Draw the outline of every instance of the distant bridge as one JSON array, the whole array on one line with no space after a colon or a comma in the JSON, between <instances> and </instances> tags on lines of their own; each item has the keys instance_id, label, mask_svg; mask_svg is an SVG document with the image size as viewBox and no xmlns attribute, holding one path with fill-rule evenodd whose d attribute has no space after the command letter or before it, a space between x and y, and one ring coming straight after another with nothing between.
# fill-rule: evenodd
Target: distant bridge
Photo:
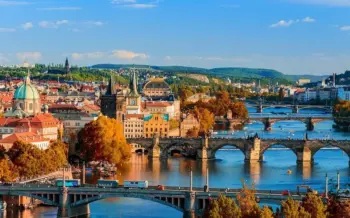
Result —
<instances>
[{"instance_id":1,"label":"distant bridge","mask_svg":"<svg viewBox=\"0 0 350 218\"><path fill-rule=\"evenodd\" d=\"M299 113L299 110L304 109L321 109L332 114L333 108L332 106L320 105L307 105L289 104L264 104L260 102L256 103L258 104L249 104L248 107L254 107L258 110L255 112L259 113L263 113L263 109L272 108L287 108L292 109L292 112L295 113Z\"/></svg>"},{"instance_id":2,"label":"distant bridge","mask_svg":"<svg viewBox=\"0 0 350 218\"><path fill-rule=\"evenodd\" d=\"M136 198L148 200L173 208L179 211L183 212L185 218L193 218L197 215L201 215L204 210L209 203L210 198L217 198L221 193L234 199L240 193L240 189L211 189L205 192L201 188L183 187L166 187L163 191L155 189L157 187L150 187L144 190L138 189L110 188L99 188L94 185L87 185L87 186L70 188L66 187L56 187L48 185L22 185L16 184L12 186L0 186L0 195L15 196L25 196L39 200L46 204L58 207L58 217L73 217L90 214L89 204L96 201L108 198L122 197L131 198ZM257 190L255 196L262 201L272 200L279 202L286 199L290 196L283 196L280 191L261 191ZM291 197L296 200L301 200L307 193L291 193Z\"/></svg>"},{"instance_id":3,"label":"distant bridge","mask_svg":"<svg viewBox=\"0 0 350 218\"><path fill-rule=\"evenodd\" d=\"M339 148L345 152L350 157L350 140L310 140L306 138L302 140L300 139L261 139L257 136L248 138L211 138L207 137L199 138L160 138L157 134L152 138L130 138L126 141L131 144L135 144L141 146L148 151L149 158L166 158L173 153L178 153L195 157L198 159L214 159L217 151L224 146L231 145L239 149L244 154L246 162L255 162L262 161L264 152L273 145L282 145L292 150L296 154L298 163L309 163L313 162L313 157L317 151L324 147L331 146Z\"/></svg>"}]
</instances>

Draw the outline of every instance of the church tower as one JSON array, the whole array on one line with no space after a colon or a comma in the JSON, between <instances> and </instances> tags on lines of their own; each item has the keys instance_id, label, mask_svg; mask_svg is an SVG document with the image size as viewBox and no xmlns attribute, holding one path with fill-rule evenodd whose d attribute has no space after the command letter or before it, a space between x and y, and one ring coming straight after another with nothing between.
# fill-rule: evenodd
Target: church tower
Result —
<instances>
[{"instance_id":1,"label":"church tower","mask_svg":"<svg viewBox=\"0 0 350 218\"><path fill-rule=\"evenodd\" d=\"M66 75L68 75L70 71L70 66L68 60L68 58L66 58L65 65L65 71Z\"/></svg>"},{"instance_id":2,"label":"church tower","mask_svg":"<svg viewBox=\"0 0 350 218\"><path fill-rule=\"evenodd\" d=\"M130 85L129 83L130 92L127 97L126 108L126 113L129 114L140 114L141 102L141 97L138 92L137 89L137 82L135 70L134 69L130 77Z\"/></svg>"},{"instance_id":3,"label":"church tower","mask_svg":"<svg viewBox=\"0 0 350 218\"><path fill-rule=\"evenodd\" d=\"M114 84L114 82L112 76L111 76L109 80L109 82L106 93L105 94L101 96L101 110L102 114L110 118L117 118L117 99L116 90Z\"/></svg>"}]
</instances>

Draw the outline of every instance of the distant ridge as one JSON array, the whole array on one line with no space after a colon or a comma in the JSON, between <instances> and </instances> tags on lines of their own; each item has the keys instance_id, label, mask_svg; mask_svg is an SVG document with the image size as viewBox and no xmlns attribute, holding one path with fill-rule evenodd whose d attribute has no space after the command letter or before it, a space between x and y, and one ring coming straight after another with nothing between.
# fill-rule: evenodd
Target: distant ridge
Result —
<instances>
[{"instance_id":1,"label":"distant ridge","mask_svg":"<svg viewBox=\"0 0 350 218\"><path fill-rule=\"evenodd\" d=\"M142 65L120 64L98 64L91 66L91 68L98 69L110 69L131 68L135 67L136 68L152 68L150 69L174 73L193 73L206 74L216 76L225 77L248 78L268 78L285 79L295 81L302 78L309 79L313 82L319 81L323 79L329 77L327 76L303 75L287 75L275 70L271 69L242 68L229 67L223 68L216 68L210 69L194 67L180 66L164 66Z\"/></svg>"}]
</instances>

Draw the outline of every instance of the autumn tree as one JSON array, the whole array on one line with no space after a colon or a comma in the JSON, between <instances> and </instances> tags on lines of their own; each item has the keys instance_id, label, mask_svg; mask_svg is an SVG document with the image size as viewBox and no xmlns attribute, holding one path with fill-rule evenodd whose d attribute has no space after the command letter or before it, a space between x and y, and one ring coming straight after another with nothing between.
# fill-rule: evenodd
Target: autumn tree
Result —
<instances>
[{"instance_id":1,"label":"autumn tree","mask_svg":"<svg viewBox=\"0 0 350 218\"><path fill-rule=\"evenodd\" d=\"M13 163L9 160L5 158L1 158L3 159L0 159L0 182L11 182L15 180L18 176L18 173L16 168Z\"/></svg>"},{"instance_id":2,"label":"autumn tree","mask_svg":"<svg viewBox=\"0 0 350 218\"><path fill-rule=\"evenodd\" d=\"M259 217L262 218L274 218L274 214L272 210L268 207L266 206L265 206L261 209Z\"/></svg>"},{"instance_id":3,"label":"autumn tree","mask_svg":"<svg viewBox=\"0 0 350 218\"><path fill-rule=\"evenodd\" d=\"M105 116L100 116L98 119L87 124L85 126L78 134L78 139L80 146L81 152L86 161L106 161L112 164L118 165L125 161L129 160L131 153L131 147L127 143L125 138L123 134L123 128L121 123L115 119L111 119Z\"/></svg>"},{"instance_id":4,"label":"autumn tree","mask_svg":"<svg viewBox=\"0 0 350 218\"><path fill-rule=\"evenodd\" d=\"M216 93L216 98L215 102L210 102L214 104L214 112L216 116L222 116L226 115L227 112L231 104L231 100L228 92L224 91L220 91Z\"/></svg>"},{"instance_id":5,"label":"autumn tree","mask_svg":"<svg viewBox=\"0 0 350 218\"><path fill-rule=\"evenodd\" d=\"M218 199L211 200L210 203L209 207L205 210L203 217L206 218L230 218L234 217L237 218L241 218L242 216L241 209L237 206L236 202L232 199L223 195L220 195Z\"/></svg>"},{"instance_id":6,"label":"autumn tree","mask_svg":"<svg viewBox=\"0 0 350 218\"><path fill-rule=\"evenodd\" d=\"M302 206L307 212L311 214L311 218L326 218L327 216L327 208L325 204L322 201L321 197L316 194L309 192L303 200L302 202Z\"/></svg>"},{"instance_id":7,"label":"autumn tree","mask_svg":"<svg viewBox=\"0 0 350 218\"><path fill-rule=\"evenodd\" d=\"M285 201L282 201L282 212L285 218L296 218L294 217L303 218L311 218L311 214L306 211L305 210L300 204L300 202L296 201L291 198L289 198Z\"/></svg>"},{"instance_id":8,"label":"autumn tree","mask_svg":"<svg viewBox=\"0 0 350 218\"><path fill-rule=\"evenodd\" d=\"M232 112L232 117L235 118L239 118L244 119L248 118L248 111L244 103L239 101L235 102L230 105L230 108Z\"/></svg>"},{"instance_id":9,"label":"autumn tree","mask_svg":"<svg viewBox=\"0 0 350 218\"><path fill-rule=\"evenodd\" d=\"M279 100L282 101L283 101L284 97L285 97L285 93L284 88L281 87L279 90Z\"/></svg>"},{"instance_id":10,"label":"autumn tree","mask_svg":"<svg viewBox=\"0 0 350 218\"><path fill-rule=\"evenodd\" d=\"M170 119L169 122L169 126L170 130L177 129L178 129L180 125L179 121L174 119Z\"/></svg>"},{"instance_id":11,"label":"autumn tree","mask_svg":"<svg viewBox=\"0 0 350 218\"><path fill-rule=\"evenodd\" d=\"M255 188L253 183L251 189L249 189L248 185L245 184L243 180L242 182L242 186L243 185L241 192L237 195L238 204L241 209L243 218L259 218L260 216L260 210L261 210L257 202L256 203L255 192Z\"/></svg>"},{"instance_id":12,"label":"autumn tree","mask_svg":"<svg viewBox=\"0 0 350 218\"><path fill-rule=\"evenodd\" d=\"M331 197L328 201L327 208L328 218L349 218L350 216L350 200L344 201L339 201L341 200L334 198L336 197Z\"/></svg>"},{"instance_id":13,"label":"autumn tree","mask_svg":"<svg viewBox=\"0 0 350 218\"><path fill-rule=\"evenodd\" d=\"M192 112L197 119L198 119L200 124L199 133L201 135L203 135L209 132L209 131L213 126L215 121L214 116L215 115L208 110L209 109L196 107L195 108Z\"/></svg>"},{"instance_id":14,"label":"autumn tree","mask_svg":"<svg viewBox=\"0 0 350 218\"><path fill-rule=\"evenodd\" d=\"M194 126L194 127L188 130L186 134L186 136L191 138L192 137L198 137L199 135L199 129L198 128Z\"/></svg>"},{"instance_id":15,"label":"autumn tree","mask_svg":"<svg viewBox=\"0 0 350 218\"><path fill-rule=\"evenodd\" d=\"M0 159L4 158L5 156L6 150L4 146L0 145Z\"/></svg>"}]
</instances>

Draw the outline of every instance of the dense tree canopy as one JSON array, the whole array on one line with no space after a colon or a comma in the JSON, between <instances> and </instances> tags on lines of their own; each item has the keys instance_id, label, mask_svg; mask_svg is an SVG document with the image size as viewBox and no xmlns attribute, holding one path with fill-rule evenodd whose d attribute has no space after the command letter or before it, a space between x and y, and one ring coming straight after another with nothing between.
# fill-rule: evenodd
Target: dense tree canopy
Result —
<instances>
[{"instance_id":1,"label":"dense tree canopy","mask_svg":"<svg viewBox=\"0 0 350 218\"><path fill-rule=\"evenodd\" d=\"M110 163L118 165L123 163L123 161L129 160L131 153L131 147L127 143L123 133L123 128L121 123L115 119L111 119L105 116L101 116L96 120L91 122L85 125L85 127L79 132L78 137L81 152L82 156L87 161L107 161Z\"/></svg>"},{"instance_id":2,"label":"dense tree canopy","mask_svg":"<svg viewBox=\"0 0 350 218\"><path fill-rule=\"evenodd\" d=\"M9 160L5 158L0 159L0 182L9 182L13 181L18 177L18 173L16 168L13 163Z\"/></svg>"},{"instance_id":3,"label":"dense tree canopy","mask_svg":"<svg viewBox=\"0 0 350 218\"><path fill-rule=\"evenodd\" d=\"M336 124L336 126L337 128L344 131L350 131L350 101L344 101L340 100L334 105L333 110L334 119Z\"/></svg>"}]
</instances>

